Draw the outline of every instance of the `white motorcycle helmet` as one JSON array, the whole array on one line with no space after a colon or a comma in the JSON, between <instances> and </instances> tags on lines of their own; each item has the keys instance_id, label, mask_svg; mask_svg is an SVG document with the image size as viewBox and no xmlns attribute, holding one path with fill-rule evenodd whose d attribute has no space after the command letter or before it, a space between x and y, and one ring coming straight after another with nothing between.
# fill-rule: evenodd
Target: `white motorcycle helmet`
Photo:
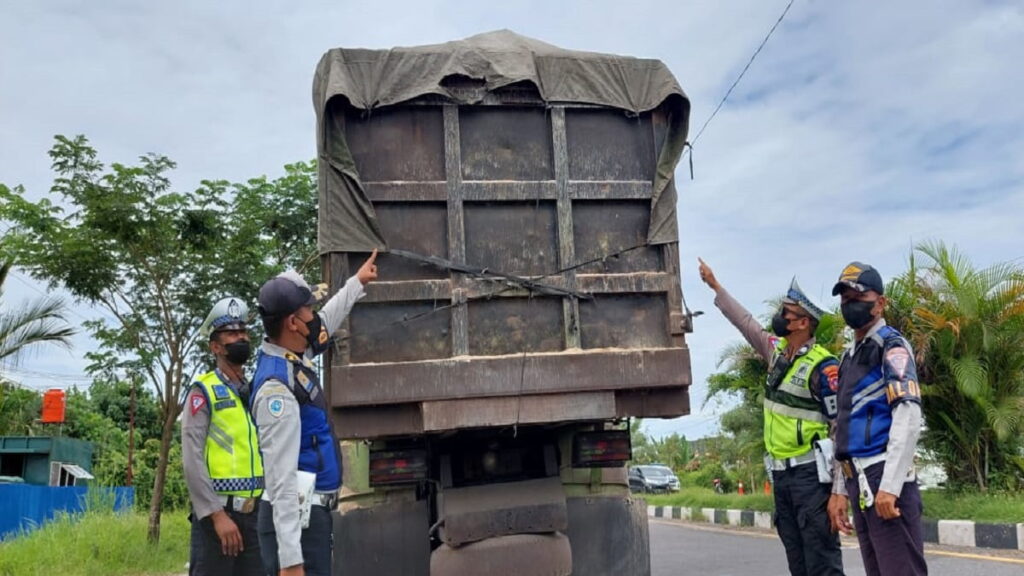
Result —
<instances>
[{"instance_id":1,"label":"white motorcycle helmet","mask_svg":"<svg viewBox=\"0 0 1024 576\"><path fill-rule=\"evenodd\" d=\"M247 306L241 298L233 297L227 297L216 303L201 326L200 335L207 340L216 332L226 330L245 330L249 312Z\"/></svg>"}]
</instances>

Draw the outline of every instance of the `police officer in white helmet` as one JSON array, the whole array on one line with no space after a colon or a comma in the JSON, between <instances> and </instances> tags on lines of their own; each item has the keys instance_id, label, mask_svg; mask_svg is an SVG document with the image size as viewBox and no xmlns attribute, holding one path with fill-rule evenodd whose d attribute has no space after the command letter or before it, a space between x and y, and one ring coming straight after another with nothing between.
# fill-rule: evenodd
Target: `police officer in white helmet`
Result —
<instances>
[{"instance_id":1,"label":"police officer in white helmet","mask_svg":"<svg viewBox=\"0 0 1024 576\"><path fill-rule=\"evenodd\" d=\"M192 508L191 521L190 576L263 574L257 527L256 503L263 490L263 468L255 427L248 411L250 387L243 368L251 355L247 326L248 308L240 297L228 297L217 302L200 328L200 335L208 339L210 350L216 360L215 369L198 377L188 390L182 412L182 450L184 473Z\"/></svg>"}]
</instances>

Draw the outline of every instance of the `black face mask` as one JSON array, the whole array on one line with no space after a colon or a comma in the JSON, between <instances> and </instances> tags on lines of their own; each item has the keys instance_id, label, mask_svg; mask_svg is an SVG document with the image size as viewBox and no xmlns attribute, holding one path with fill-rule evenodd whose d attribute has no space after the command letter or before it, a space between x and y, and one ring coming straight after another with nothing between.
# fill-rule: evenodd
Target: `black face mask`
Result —
<instances>
[{"instance_id":1,"label":"black face mask","mask_svg":"<svg viewBox=\"0 0 1024 576\"><path fill-rule=\"evenodd\" d=\"M251 353L250 343L245 340L241 340L224 345L226 352L226 359L231 363L239 366L244 364L249 360Z\"/></svg>"},{"instance_id":2,"label":"black face mask","mask_svg":"<svg viewBox=\"0 0 1024 576\"><path fill-rule=\"evenodd\" d=\"M853 300L841 304L841 310L845 323L850 327L856 330L863 328L872 322L875 317L871 312L877 301L851 301Z\"/></svg>"},{"instance_id":3,"label":"black face mask","mask_svg":"<svg viewBox=\"0 0 1024 576\"><path fill-rule=\"evenodd\" d=\"M790 321L785 318L782 311L780 311L773 316L771 325L773 333L777 336L781 338L785 337L791 334L793 332L788 327Z\"/></svg>"},{"instance_id":4,"label":"black face mask","mask_svg":"<svg viewBox=\"0 0 1024 576\"><path fill-rule=\"evenodd\" d=\"M308 346L316 354L323 353L329 346L329 340L325 338L321 343L321 333L326 334L322 327L321 319L319 314L315 313L310 321L306 322L306 326L309 331L306 338Z\"/></svg>"}]
</instances>

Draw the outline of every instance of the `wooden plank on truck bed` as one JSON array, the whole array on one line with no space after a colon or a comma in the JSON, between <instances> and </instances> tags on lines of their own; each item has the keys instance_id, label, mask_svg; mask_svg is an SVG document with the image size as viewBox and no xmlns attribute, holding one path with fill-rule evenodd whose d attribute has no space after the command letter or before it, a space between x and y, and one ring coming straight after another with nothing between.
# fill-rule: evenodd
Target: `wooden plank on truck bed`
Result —
<instances>
[{"instance_id":1,"label":"wooden plank on truck bed","mask_svg":"<svg viewBox=\"0 0 1024 576\"><path fill-rule=\"evenodd\" d=\"M536 395L516 397L478 398L423 402L422 407L423 430L427 432L518 424L613 419L616 415L616 403L614 391Z\"/></svg>"},{"instance_id":2,"label":"wooden plank on truck bed","mask_svg":"<svg viewBox=\"0 0 1024 576\"><path fill-rule=\"evenodd\" d=\"M435 360L381 364L360 364L332 367L333 406L338 407L415 402L459 398L507 396L583 391L682 387L689 386L691 379L689 352L687 348L638 350L613 349L521 354L494 357L464 356Z\"/></svg>"},{"instance_id":3,"label":"wooden plank on truck bed","mask_svg":"<svg viewBox=\"0 0 1024 576\"><path fill-rule=\"evenodd\" d=\"M668 418L690 414L689 394L678 390L621 390L616 392L616 417L622 418L631 417L640 417L649 418L653 417Z\"/></svg>"},{"instance_id":4,"label":"wooden plank on truck bed","mask_svg":"<svg viewBox=\"0 0 1024 576\"><path fill-rule=\"evenodd\" d=\"M370 438L421 434L423 430L423 421L418 403L335 409L333 415L335 430L341 439Z\"/></svg>"}]
</instances>

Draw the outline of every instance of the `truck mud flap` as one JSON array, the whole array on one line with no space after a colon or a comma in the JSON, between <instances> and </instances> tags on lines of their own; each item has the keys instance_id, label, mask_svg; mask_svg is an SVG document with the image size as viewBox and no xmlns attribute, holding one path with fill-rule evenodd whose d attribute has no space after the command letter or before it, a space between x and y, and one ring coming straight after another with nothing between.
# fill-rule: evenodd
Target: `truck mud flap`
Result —
<instances>
[{"instance_id":1,"label":"truck mud flap","mask_svg":"<svg viewBox=\"0 0 1024 576\"><path fill-rule=\"evenodd\" d=\"M385 504L368 508L348 510L343 514L336 512L332 514L334 521L333 533L335 546L333 568L333 576L376 576L393 574L407 576L429 576L430 564L429 515L427 501L405 501Z\"/></svg>"},{"instance_id":2,"label":"truck mud flap","mask_svg":"<svg viewBox=\"0 0 1024 576\"><path fill-rule=\"evenodd\" d=\"M573 576L650 576L651 571L650 562L649 533L646 503L640 499L617 497L579 497L567 499L569 523L567 534L571 543L573 562Z\"/></svg>"},{"instance_id":3,"label":"truck mud flap","mask_svg":"<svg viewBox=\"0 0 1024 576\"><path fill-rule=\"evenodd\" d=\"M445 544L434 550L430 560L430 576L569 576L573 565L572 552L568 538L558 532L547 534L520 534L491 538L455 548Z\"/></svg>"},{"instance_id":4,"label":"truck mud flap","mask_svg":"<svg viewBox=\"0 0 1024 576\"><path fill-rule=\"evenodd\" d=\"M510 534L564 532L568 524L564 489L558 477L444 490L439 498L444 520L441 530L441 538L446 544L457 547L472 542Z\"/></svg>"}]
</instances>

